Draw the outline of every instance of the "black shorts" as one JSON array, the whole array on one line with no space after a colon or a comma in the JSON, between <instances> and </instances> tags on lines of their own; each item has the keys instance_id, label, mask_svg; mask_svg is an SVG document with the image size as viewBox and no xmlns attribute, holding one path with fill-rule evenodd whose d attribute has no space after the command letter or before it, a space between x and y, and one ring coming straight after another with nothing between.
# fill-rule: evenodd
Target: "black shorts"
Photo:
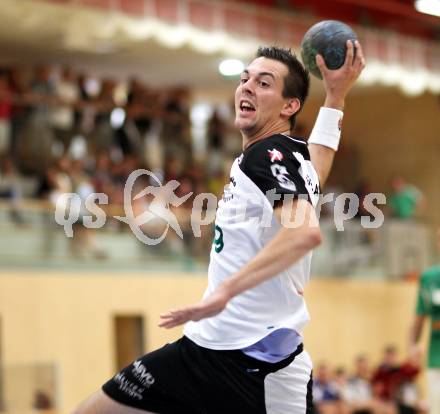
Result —
<instances>
[{"instance_id":1,"label":"black shorts","mask_svg":"<svg viewBox=\"0 0 440 414\"><path fill-rule=\"evenodd\" d=\"M306 354L300 345L293 355L278 363L271 363L260 361L246 355L239 350L218 351L201 347L184 337L140 358L117 374L101 387L107 396L124 405L160 414L262 414L268 413L285 414L308 413L311 409L311 369L310 364L299 364L295 373L289 374L295 360ZM296 410L284 404L291 398L292 407L303 407ZM268 394L267 387L269 382L276 385ZM273 374L280 372L284 377L275 377L267 380ZM301 390L295 395L284 395L291 391L295 394L295 388ZM281 409L281 404L287 408ZM269 398L274 401L268 403Z\"/></svg>"}]
</instances>

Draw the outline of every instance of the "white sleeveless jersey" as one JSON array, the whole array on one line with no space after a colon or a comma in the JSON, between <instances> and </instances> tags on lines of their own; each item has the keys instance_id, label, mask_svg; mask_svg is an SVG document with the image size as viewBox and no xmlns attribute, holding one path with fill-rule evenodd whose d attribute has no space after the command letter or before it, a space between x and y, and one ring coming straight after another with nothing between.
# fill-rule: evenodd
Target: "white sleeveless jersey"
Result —
<instances>
[{"instance_id":1,"label":"white sleeveless jersey","mask_svg":"<svg viewBox=\"0 0 440 414\"><path fill-rule=\"evenodd\" d=\"M208 274L208 286L203 297L208 296L225 280L236 272L256 255L278 231L281 225L273 214L273 207L289 198L305 197L315 207L320 193L317 173L311 163L307 143L281 134L277 134L255 143L245 150L241 156L236 159L231 169L230 183L226 186L223 197L218 206L215 227L215 237L211 252ZM310 276L311 252L289 268L267 281L234 297L220 314L200 321L187 323L183 333L200 346L212 349L240 349L255 343L277 329L284 328L293 329L300 334L310 317L302 294Z\"/></svg>"}]
</instances>

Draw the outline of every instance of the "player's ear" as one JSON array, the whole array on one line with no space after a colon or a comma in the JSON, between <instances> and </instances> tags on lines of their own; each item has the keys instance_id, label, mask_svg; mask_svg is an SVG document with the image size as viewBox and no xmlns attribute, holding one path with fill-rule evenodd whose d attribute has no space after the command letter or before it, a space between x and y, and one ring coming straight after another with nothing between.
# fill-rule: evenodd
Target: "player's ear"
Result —
<instances>
[{"instance_id":1,"label":"player's ear","mask_svg":"<svg viewBox=\"0 0 440 414\"><path fill-rule=\"evenodd\" d=\"M290 98L286 99L283 107L281 111L281 115L287 118L289 118L297 112L299 111L301 105L299 99L297 98Z\"/></svg>"}]
</instances>

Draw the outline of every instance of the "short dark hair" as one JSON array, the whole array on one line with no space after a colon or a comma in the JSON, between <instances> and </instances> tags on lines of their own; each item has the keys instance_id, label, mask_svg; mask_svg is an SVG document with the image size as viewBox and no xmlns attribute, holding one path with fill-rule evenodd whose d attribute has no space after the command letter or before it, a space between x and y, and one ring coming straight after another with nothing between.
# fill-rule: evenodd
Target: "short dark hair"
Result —
<instances>
[{"instance_id":1,"label":"short dark hair","mask_svg":"<svg viewBox=\"0 0 440 414\"><path fill-rule=\"evenodd\" d=\"M270 46L268 47L259 47L256 54L256 58L263 57L281 62L287 66L288 70L288 74L284 79L284 86L282 94L283 98L298 98L301 106L298 112L291 116L290 121L290 130L292 131L295 125L296 116L300 111L302 109L309 92L310 78L309 73L291 50L275 46Z\"/></svg>"}]
</instances>

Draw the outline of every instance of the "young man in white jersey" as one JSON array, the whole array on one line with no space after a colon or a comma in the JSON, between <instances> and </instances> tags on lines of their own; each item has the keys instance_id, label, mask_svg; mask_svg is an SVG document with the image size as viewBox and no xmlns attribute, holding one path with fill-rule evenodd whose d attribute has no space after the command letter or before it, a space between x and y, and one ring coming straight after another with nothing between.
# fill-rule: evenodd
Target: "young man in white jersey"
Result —
<instances>
[{"instance_id":1,"label":"young man in white jersey","mask_svg":"<svg viewBox=\"0 0 440 414\"><path fill-rule=\"evenodd\" d=\"M301 332L309 318L303 292L310 275L311 251L322 241L314 209L322 186L327 179L340 138L340 125L345 98L365 65L360 44L348 42L345 64L339 70L328 70L322 58L316 58L322 74L327 95L308 143L290 136L297 114L304 104L309 88L309 77L302 65L290 51L276 47L260 48L256 57L243 73L235 94L236 124L243 136L243 153L232 165L230 182L218 207L215 226L216 234L211 252L207 288L203 300L195 305L163 314L161 326L168 329L187 322L182 339L144 356L120 372L76 410L75 414L123 414L148 413L171 414L302 414L311 412L312 365L309 356L303 349ZM298 214L303 218L289 225Z\"/></svg>"}]
</instances>

